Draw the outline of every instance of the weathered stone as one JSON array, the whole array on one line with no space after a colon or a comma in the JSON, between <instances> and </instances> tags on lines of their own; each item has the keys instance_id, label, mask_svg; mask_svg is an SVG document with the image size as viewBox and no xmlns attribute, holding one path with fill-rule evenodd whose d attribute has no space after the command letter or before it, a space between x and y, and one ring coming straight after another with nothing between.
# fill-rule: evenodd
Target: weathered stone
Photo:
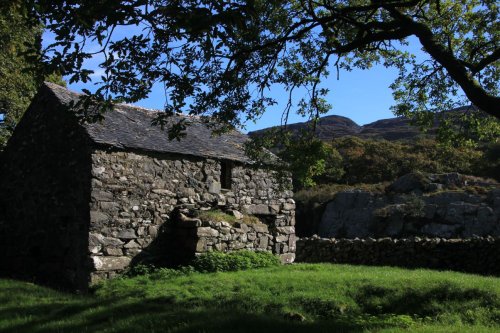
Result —
<instances>
[{"instance_id":1,"label":"weathered stone","mask_svg":"<svg viewBox=\"0 0 500 333\"><path fill-rule=\"evenodd\" d=\"M124 242L119 239L111 237L103 237L99 240L102 245L106 247L111 246L120 246L124 244Z\"/></svg>"},{"instance_id":2,"label":"weathered stone","mask_svg":"<svg viewBox=\"0 0 500 333\"><path fill-rule=\"evenodd\" d=\"M100 252L102 248L102 246L100 245L89 245L89 247L88 248L90 253L96 254Z\"/></svg>"},{"instance_id":3,"label":"weathered stone","mask_svg":"<svg viewBox=\"0 0 500 333\"><path fill-rule=\"evenodd\" d=\"M90 211L90 219L91 223L101 223L106 222L109 220L109 216L99 211Z\"/></svg>"},{"instance_id":4,"label":"weathered stone","mask_svg":"<svg viewBox=\"0 0 500 333\"><path fill-rule=\"evenodd\" d=\"M94 176L98 176L102 174L106 171L105 167L101 166L97 166L97 167L92 168L92 175Z\"/></svg>"},{"instance_id":5,"label":"weathered stone","mask_svg":"<svg viewBox=\"0 0 500 333\"><path fill-rule=\"evenodd\" d=\"M104 249L104 253L107 255L112 256L123 256L123 252L121 248L109 247L108 247Z\"/></svg>"},{"instance_id":6,"label":"weathered stone","mask_svg":"<svg viewBox=\"0 0 500 333\"><path fill-rule=\"evenodd\" d=\"M176 196L174 195L176 194L166 189L153 189L152 192L156 194L168 196L172 197Z\"/></svg>"},{"instance_id":7,"label":"weathered stone","mask_svg":"<svg viewBox=\"0 0 500 333\"><path fill-rule=\"evenodd\" d=\"M290 234L295 234L295 227L293 226L285 226L283 227L278 227L275 229L279 232L277 233L289 235Z\"/></svg>"},{"instance_id":8,"label":"weathered stone","mask_svg":"<svg viewBox=\"0 0 500 333\"><path fill-rule=\"evenodd\" d=\"M270 206L269 204L269 209L271 214L276 214L280 212L280 205L275 204L271 204Z\"/></svg>"},{"instance_id":9,"label":"weathered stone","mask_svg":"<svg viewBox=\"0 0 500 333\"><path fill-rule=\"evenodd\" d=\"M155 238L157 236L158 232L158 227L153 225L148 227L148 233L151 237Z\"/></svg>"},{"instance_id":10,"label":"weathered stone","mask_svg":"<svg viewBox=\"0 0 500 333\"><path fill-rule=\"evenodd\" d=\"M89 239L88 237L89 246L95 246L103 244L101 242L101 241L103 238L104 237L100 234L96 233L89 233Z\"/></svg>"},{"instance_id":11,"label":"weathered stone","mask_svg":"<svg viewBox=\"0 0 500 333\"><path fill-rule=\"evenodd\" d=\"M280 235L275 237L276 242L280 243L285 242L289 241L288 240L288 235Z\"/></svg>"},{"instance_id":12,"label":"weathered stone","mask_svg":"<svg viewBox=\"0 0 500 333\"><path fill-rule=\"evenodd\" d=\"M123 256L119 257L105 256L95 256L92 257L94 269L98 271L107 271L122 270L126 268L130 264L131 258Z\"/></svg>"},{"instance_id":13,"label":"weathered stone","mask_svg":"<svg viewBox=\"0 0 500 333\"><path fill-rule=\"evenodd\" d=\"M424 174L420 173L409 173L399 178L395 181L389 186L389 190L398 193L408 193L414 191L426 191L431 181Z\"/></svg>"},{"instance_id":14,"label":"weathered stone","mask_svg":"<svg viewBox=\"0 0 500 333\"><path fill-rule=\"evenodd\" d=\"M291 234L290 236L289 234L289 238L288 245L291 252L294 252L296 245L296 238L295 234Z\"/></svg>"},{"instance_id":15,"label":"weathered stone","mask_svg":"<svg viewBox=\"0 0 500 333\"><path fill-rule=\"evenodd\" d=\"M116 212L119 210L120 206L119 204L115 202L101 201L100 204L101 208L103 211L112 212Z\"/></svg>"},{"instance_id":16,"label":"weathered stone","mask_svg":"<svg viewBox=\"0 0 500 333\"><path fill-rule=\"evenodd\" d=\"M123 229L125 230L120 230L117 235L118 238L123 239L133 239L137 238L137 237L136 233L134 229Z\"/></svg>"},{"instance_id":17,"label":"weathered stone","mask_svg":"<svg viewBox=\"0 0 500 333\"><path fill-rule=\"evenodd\" d=\"M140 248L141 247L135 240L131 240L125 244L124 247L126 249Z\"/></svg>"},{"instance_id":18,"label":"weathered stone","mask_svg":"<svg viewBox=\"0 0 500 333\"><path fill-rule=\"evenodd\" d=\"M91 195L94 200L99 201L109 201L113 200L113 195L111 192L102 190L93 189Z\"/></svg>"},{"instance_id":19,"label":"weathered stone","mask_svg":"<svg viewBox=\"0 0 500 333\"><path fill-rule=\"evenodd\" d=\"M252 226L255 231L261 233L268 233L269 231L268 226L265 224L253 224Z\"/></svg>"},{"instance_id":20,"label":"weathered stone","mask_svg":"<svg viewBox=\"0 0 500 333\"><path fill-rule=\"evenodd\" d=\"M231 210L230 212L235 218L239 220L243 218L245 216L237 210Z\"/></svg>"},{"instance_id":21,"label":"weathered stone","mask_svg":"<svg viewBox=\"0 0 500 333\"><path fill-rule=\"evenodd\" d=\"M207 249L207 240L204 238L200 238L202 239L199 239L196 245L196 252L205 252Z\"/></svg>"},{"instance_id":22,"label":"weathered stone","mask_svg":"<svg viewBox=\"0 0 500 333\"><path fill-rule=\"evenodd\" d=\"M216 181L209 183L208 188L208 192L212 194L219 194L221 190L221 184L218 182L214 182Z\"/></svg>"},{"instance_id":23,"label":"weathered stone","mask_svg":"<svg viewBox=\"0 0 500 333\"><path fill-rule=\"evenodd\" d=\"M248 214L255 215L267 215L271 214L270 210L268 205L262 204L258 204L256 205L250 205L246 206L246 210Z\"/></svg>"},{"instance_id":24,"label":"weathered stone","mask_svg":"<svg viewBox=\"0 0 500 333\"><path fill-rule=\"evenodd\" d=\"M247 233L250 229L250 228L247 224L239 222L237 222L236 224L235 222L235 227L239 228L239 230L240 228L242 233Z\"/></svg>"},{"instance_id":25,"label":"weathered stone","mask_svg":"<svg viewBox=\"0 0 500 333\"><path fill-rule=\"evenodd\" d=\"M215 247L217 251L222 251L220 252L226 251L227 247L227 244L225 243L219 243L215 244Z\"/></svg>"},{"instance_id":26,"label":"weathered stone","mask_svg":"<svg viewBox=\"0 0 500 333\"><path fill-rule=\"evenodd\" d=\"M235 241L236 242L231 242L229 246L231 249L236 250L240 250L244 248L245 248L245 244L241 242Z\"/></svg>"},{"instance_id":27,"label":"weathered stone","mask_svg":"<svg viewBox=\"0 0 500 333\"><path fill-rule=\"evenodd\" d=\"M219 232L216 230L210 227L200 227L198 228L197 229L197 235L200 237L215 237L219 236Z\"/></svg>"},{"instance_id":28,"label":"weathered stone","mask_svg":"<svg viewBox=\"0 0 500 333\"><path fill-rule=\"evenodd\" d=\"M261 236L259 239L259 243L258 247L262 249L267 249L268 244L269 242L269 238L266 236Z\"/></svg>"},{"instance_id":29,"label":"weathered stone","mask_svg":"<svg viewBox=\"0 0 500 333\"><path fill-rule=\"evenodd\" d=\"M295 210L295 203L291 203L287 202L288 203L283 203L282 205L282 209L285 210L289 211L294 210Z\"/></svg>"},{"instance_id":30,"label":"weathered stone","mask_svg":"<svg viewBox=\"0 0 500 333\"><path fill-rule=\"evenodd\" d=\"M129 249L125 249L125 255L132 258L136 256L143 251L139 248L131 248Z\"/></svg>"}]
</instances>

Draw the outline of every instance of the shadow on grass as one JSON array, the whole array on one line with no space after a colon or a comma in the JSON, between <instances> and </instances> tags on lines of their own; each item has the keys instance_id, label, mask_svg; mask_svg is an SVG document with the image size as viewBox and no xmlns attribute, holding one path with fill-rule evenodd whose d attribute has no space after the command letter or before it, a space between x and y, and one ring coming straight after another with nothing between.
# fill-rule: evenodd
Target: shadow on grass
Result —
<instances>
[{"instance_id":1,"label":"shadow on grass","mask_svg":"<svg viewBox=\"0 0 500 333\"><path fill-rule=\"evenodd\" d=\"M398 328L412 323L412 318L406 323L393 316L398 315L434 315L442 311L460 312L460 306L468 306L475 305L487 308L499 306L498 296L474 289L461 289L457 286L443 284L420 292L412 289L398 292L394 289L370 285L361 286L352 297L356 302L356 308L350 309L332 300L295 298L291 305L297 309L302 309L306 321L293 321L301 317L287 317L283 304L257 304L256 300L244 299L240 296L201 301L196 298L190 300L179 302L173 297L144 298L127 296L107 298L89 295L81 296L62 293L32 285L17 284L11 287L7 286L0 289L0 332L38 333L61 332L181 332L249 332L266 331L291 333L296 332L361 332L384 328Z\"/></svg>"},{"instance_id":2,"label":"shadow on grass","mask_svg":"<svg viewBox=\"0 0 500 333\"><path fill-rule=\"evenodd\" d=\"M172 297L163 297L138 300L134 297L122 297L100 298L88 295L82 296L62 293L38 286L17 284L13 287L3 287L0 291L0 332L38 333L61 332L183 332L245 332L268 331L288 333L299 332L361 332L371 326L357 324L343 318L329 318L318 321L308 317L304 322L287 319L280 304L262 304L261 311L252 311L255 305L234 298L203 302L197 300L178 302Z\"/></svg>"},{"instance_id":3,"label":"shadow on grass","mask_svg":"<svg viewBox=\"0 0 500 333\"><path fill-rule=\"evenodd\" d=\"M287 332L362 332L367 326L360 326L343 321L330 320L301 322L287 320L276 314L265 314L245 313L239 310L232 310L228 308L215 308L207 304L203 307L190 308L189 304L173 303L171 299L158 298L142 301L130 302L126 300L116 300L105 302L66 303L66 304L57 303L26 306L9 306L0 312L0 319L8 322L10 318L21 318L21 322L12 322L3 326L0 332L38 333L61 332L96 332L100 331L113 332L254 332L260 331Z\"/></svg>"},{"instance_id":4,"label":"shadow on grass","mask_svg":"<svg viewBox=\"0 0 500 333\"><path fill-rule=\"evenodd\" d=\"M353 297L358 305L362 307L364 312L374 314L384 313L405 314L416 314L422 317L427 316L434 316L445 311L451 311L459 313L467 308L474 307L492 308L500 306L500 299L495 293L477 289L464 289L457 285L448 283L444 283L430 289L422 290L414 289L410 288L405 290L391 288L369 285L365 285L360 288Z\"/></svg>"}]
</instances>

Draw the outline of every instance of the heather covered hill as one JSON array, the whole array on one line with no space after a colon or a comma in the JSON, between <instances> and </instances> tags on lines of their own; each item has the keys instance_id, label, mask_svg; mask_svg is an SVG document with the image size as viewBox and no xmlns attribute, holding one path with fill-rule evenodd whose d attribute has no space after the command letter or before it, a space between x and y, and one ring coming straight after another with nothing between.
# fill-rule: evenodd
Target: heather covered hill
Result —
<instances>
[{"instance_id":1,"label":"heather covered hill","mask_svg":"<svg viewBox=\"0 0 500 333\"><path fill-rule=\"evenodd\" d=\"M380 120L366 125L360 126L349 118L336 115L321 117L316 127L315 133L316 137L323 141L331 141L332 139L347 136L355 136L364 138L385 139L389 140L412 139L422 135L419 128L411 125L408 119L404 118L393 118ZM300 131L310 129L310 121L297 123L287 125L286 129L294 133L299 133ZM269 128L247 133L251 136L260 136L271 128Z\"/></svg>"},{"instance_id":2,"label":"heather covered hill","mask_svg":"<svg viewBox=\"0 0 500 333\"><path fill-rule=\"evenodd\" d=\"M316 134L318 138L324 141L328 141L334 138L351 135L357 135L362 129L362 127L349 118L336 115L329 115L321 118L316 128ZM306 130L310 127L310 122L299 122L301 123L288 124L286 128L292 132L298 132L302 130ZM261 130L250 132L249 135L255 135L259 136L269 130L270 128L266 128ZM275 128L277 127L270 127Z\"/></svg>"},{"instance_id":3,"label":"heather covered hill","mask_svg":"<svg viewBox=\"0 0 500 333\"><path fill-rule=\"evenodd\" d=\"M418 126L412 125L409 118L399 117L383 119L364 125L359 125L349 118L337 115L332 115L321 117L316 127L316 137L323 141L330 141L335 138L346 136L355 136L366 139L385 139L390 141L399 140L412 140L424 137L433 137L436 131L436 126L423 133ZM308 130L312 124L308 121L286 125L287 129L293 133L297 133L302 130ZM445 112L450 114L466 112L472 107L466 106ZM249 132L249 136L259 136L271 129L266 128L257 131Z\"/></svg>"}]
</instances>

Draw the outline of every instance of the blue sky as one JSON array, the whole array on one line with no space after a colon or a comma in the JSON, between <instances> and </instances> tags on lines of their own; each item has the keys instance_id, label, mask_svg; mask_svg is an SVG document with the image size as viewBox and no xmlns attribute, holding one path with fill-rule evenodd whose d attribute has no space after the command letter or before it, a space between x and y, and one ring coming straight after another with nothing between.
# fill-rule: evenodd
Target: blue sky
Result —
<instances>
[{"instance_id":1,"label":"blue sky","mask_svg":"<svg viewBox=\"0 0 500 333\"><path fill-rule=\"evenodd\" d=\"M394 102L389 86L396 77L397 73L396 69L386 68L380 64L367 70L340 71L340 80L336 80L336 71L331 69L331 75L329 79L323 82L322 86L331 90L326 100L333 106L327 115L339 115L348 117L360 125L366 124L381 119L394 117L389 108ZM282 113L287 101L287 93L278 87L272 89L271 94L277 99L278 104L270 109L259 119L254 122L246 122L243 132L251 131L280 124ZM162 110L165 100L162 84L157 84L149 97L134 104L144 107ZM98 56L86 62L87 68L94 70L96 80L102 74L97 66L102 59ZM71 90L80 91L84 88L92 90L93 83L85 83L80 82L68 85ZM294 113L292 108L289 118L288 123L293 123L307 120ZM415 46L409 48L420 56L424 53L418 49L418 43L411 43ZM50 33L45 33L43 44L47 45L52 39ZM299 100L302 96L299 90L293 99Z\"/></svg>"}]
</instances>

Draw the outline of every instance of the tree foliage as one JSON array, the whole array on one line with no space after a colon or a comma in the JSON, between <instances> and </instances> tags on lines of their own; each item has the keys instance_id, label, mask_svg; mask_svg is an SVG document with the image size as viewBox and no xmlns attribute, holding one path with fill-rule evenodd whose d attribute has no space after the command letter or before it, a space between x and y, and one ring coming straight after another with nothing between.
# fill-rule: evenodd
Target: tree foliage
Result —
<instances>
[{"instance_id":1,"label":"tree foliage","mask_svg":"<svg viewBox=\"0 0 500 333\"><path fill-rule=\"evenodd\" d=\"M491 115L500 118L498 90L499 86L500 30L498 3L493 0L394 0L288 1L266 0L241 1L203 0L101 0L97 1L31 0L32 8L56 36L56 42L46 50L46 61L71 77L70 81L90 81L91 70L84 66L85 60L101 54L103 60L100 64L103 74L93 100L134 102L147 96L155 82L165 86L167 114L182 111L198 114L209 114L236 127L246 120L258 118L276 99L271 93L271 86L281 85L289 92L290 102L284 110L284 120L291 109L314 118L329 109L324 99L328 91L324 79L329 77L329 65L341 70L368 69L377 63L398 68L400 74L392 86L397 103L393 108L397 114L415 117L422 122L428 122L433 113L463 103L464 98ZM422 62L404 48L410 41L418 43L430 57ZM294 105L292 95L297 89L306 87L305 97Z\"/></svg>"},{"instance_id":2,"label":"tree foliage","mask_svg":"<svg viewBox=\"0 0 500 333\"><path fill-rule=\"evenodd\" d=\"M58 84L65 85L60 75L53 73L47 76L41 58L41 37L43 28L40 22L31 17L25 2L21 0L4 1L0 5L0 149L1 151L19 120L27 108L37 89L44 79Z\"/></svg>"},{"instance_id":3,"label":"tree foliage","mask_svg":"<svg viewBox=\"0 0 500 333\"><path fill-rule=\"evenodd\" d=\"M278 154L285 163L283 167L290 171L293 176L294 189L309 187L316 185L317 181L328 182L334 182L341 179L344 174L342 162L342 158L338 152L329 145L317 139L312 139L305 136L301 136L293 138L287 138L283 147Z\"/></svg>"},{"instance_id":4,"label":"tree foliage","mask_svg":"<svg viewBox=\"0 0 500 333\"><path fill-rule=\"evenodd\" d=\"M337 182L350 184L367 183L377 183L387 181L392 181L405 174L412 172L423 172L436 173L457 172L471 175L499 178L493 170L498 163L494 145L484 148L484 151L467 147L454 147L438 144L435 140L423 139L412 142L393 142L382 140L366 140L355 137L345 137L332 141L332 148L338 151L342 157L341 167L345 172L344 176L337 180Z\"/></svg>"},{"instance_id":5,"label":"tree foliage","mask_svg":"<svg viewBox=\"0 0 500 333\"><path fill-rule=\"evenodd\" d=\"M2 121L0 123L0 149L3 147L10 134L27 107L36 90L40 80L37 69L33 66L32 57L36 57L40 48L39 44L42 30L40 25L32 21L28 18L26 8L21 1L12 1L8 2L3 2L0 6L0 115Z\"/></svg>"}]
</instances>

